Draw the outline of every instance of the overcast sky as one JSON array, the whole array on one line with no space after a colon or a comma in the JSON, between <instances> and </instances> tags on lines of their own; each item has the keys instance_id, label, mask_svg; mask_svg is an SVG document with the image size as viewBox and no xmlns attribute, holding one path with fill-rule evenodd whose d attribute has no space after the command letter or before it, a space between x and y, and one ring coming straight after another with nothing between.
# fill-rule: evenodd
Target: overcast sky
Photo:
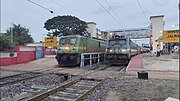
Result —
<instances>
[{"instance_id":1,"label":"overcast sky","mask_svg":"<svg viewBox=\"0 0 180 101\"><path fill-rule=\"evenodd\" d=\"M9 28L10 27L12 23L19 24L26 27L30 29L30 33L35 41L37 42L41 41L47 32L43 27L44 26L44 22L49 19L58 15L73 15L85 21L92 21L97 23L97 27L102 30L120 29L125 28L131 28L146 27L150 25L150 21L149 18L150 16L159 15L164 15L165 25L165 29L175 29L171 26L174 24L179 24L179 15L178 6L179 0L138 0L140 3L142 7L145 14L144 16L139 5L138 4L137 0L106 0L114 10L110 8L104 0L98 0L114 17L118 22L118 23L114 20L112 16L107 13L98 3L96 0L30 0L41 5L55 12L53 14L46 10L25 0L1 0L1 32L5 32L7 28ZM112 11L116 12L116 16ZM58 4L53 2L53 1L58 2ZM62 5L63 7L59 6Z\"/></svg>"}]
</instances>

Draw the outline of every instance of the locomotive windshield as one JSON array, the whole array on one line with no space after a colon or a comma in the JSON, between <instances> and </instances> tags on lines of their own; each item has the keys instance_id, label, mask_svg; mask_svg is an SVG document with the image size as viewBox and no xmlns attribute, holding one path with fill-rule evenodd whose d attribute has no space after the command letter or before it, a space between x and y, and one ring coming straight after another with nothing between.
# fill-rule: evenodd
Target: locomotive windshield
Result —
<instances>
[{"instance_id":1,"label":"locomotive windshield","mask_svg":"<svg viewBox=\"0 0 180 101\"><path fill-rule=\"evenodd\" d=\"M69 44L74 45L76 42L76 38L60 38L59 43L60 44L64 45L65 44Z\"/></svg>"},{"instance_id":2,"label":"locomotive windshield","mask_svg":"<svg viewBox=\"0 0 180 101\"><path fill-rule=\"evenodd\" d=\"M115 45L126 45L126 40L110 40L109 43L110 46Z\"/></svg>"}]
</instances>

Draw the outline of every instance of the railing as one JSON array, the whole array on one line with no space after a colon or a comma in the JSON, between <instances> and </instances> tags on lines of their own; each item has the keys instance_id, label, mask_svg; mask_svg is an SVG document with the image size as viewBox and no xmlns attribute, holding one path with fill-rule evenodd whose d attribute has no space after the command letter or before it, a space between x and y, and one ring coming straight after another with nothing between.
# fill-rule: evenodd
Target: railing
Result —
<instances>
[{"instance_id":1,"label":"railing","mask_svg":"<svg viewBox=\"0 0 180 101\"><path fill-rule=\"evenodd\" d=\"M81 53L81 56L80 69L84 69L85 67L89 67L89 69L93 69L100 66L100 64L104 62L105 60L105 53L103 52L99 52L97 53Z\"/></svg>"}]
</instances>

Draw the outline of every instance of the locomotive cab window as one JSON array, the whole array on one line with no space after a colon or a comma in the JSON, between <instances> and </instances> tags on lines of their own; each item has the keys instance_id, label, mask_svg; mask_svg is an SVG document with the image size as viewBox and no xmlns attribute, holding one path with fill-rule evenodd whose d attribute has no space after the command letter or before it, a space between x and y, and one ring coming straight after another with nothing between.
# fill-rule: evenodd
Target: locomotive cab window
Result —
<instances>
[{"instance_id":1,"label":"locomotive cab window","mask_svg":"<svg viewBox=\"0 0 180 101\"><path fill-rule=\"evenodd\" d=\"M76 42L76 38L60 38L59 43L63 45L66 44L74 45Z\"/></svg>"},{"instance_id":2,"label":"locomotive cab window","mask_svg":"<svg viewBox=\"0 0 180 101\"><path fill-rule=\"evenodd\" d=\"M126 45L126 40L125 39L123 40L110 40L109 43L111 45Z\"/></svg>"}]
</instances>

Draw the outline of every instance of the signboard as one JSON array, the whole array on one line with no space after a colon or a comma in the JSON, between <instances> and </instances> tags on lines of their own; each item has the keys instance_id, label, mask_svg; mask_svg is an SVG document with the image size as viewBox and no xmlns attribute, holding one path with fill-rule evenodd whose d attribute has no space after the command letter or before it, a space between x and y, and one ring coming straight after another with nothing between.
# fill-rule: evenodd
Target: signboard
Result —
<instances>
[{"instance_id":1,"label":"signboard","mask_svg":"<svg viewBox=\"0 0 180 101\"><path fill-rule=\"evenodd\" d=\"M162 37L163 39L163 43L170 43L175 42L179 42L180 34L179 35L179 30L165 30L167 31L163 31L163 37Z\"/></svg>"},{"instance_id":2,"label":"signboard","mask_svg":"<svg viewBox=\"0 0 180 101\"><path fill-rule=\"evenodd\" d=\"M51 37L45 37L45 47L49 47L53 48L53 47L57 48L57 37L53 36L49 36Z\"/></svg>"}]
</instances>

